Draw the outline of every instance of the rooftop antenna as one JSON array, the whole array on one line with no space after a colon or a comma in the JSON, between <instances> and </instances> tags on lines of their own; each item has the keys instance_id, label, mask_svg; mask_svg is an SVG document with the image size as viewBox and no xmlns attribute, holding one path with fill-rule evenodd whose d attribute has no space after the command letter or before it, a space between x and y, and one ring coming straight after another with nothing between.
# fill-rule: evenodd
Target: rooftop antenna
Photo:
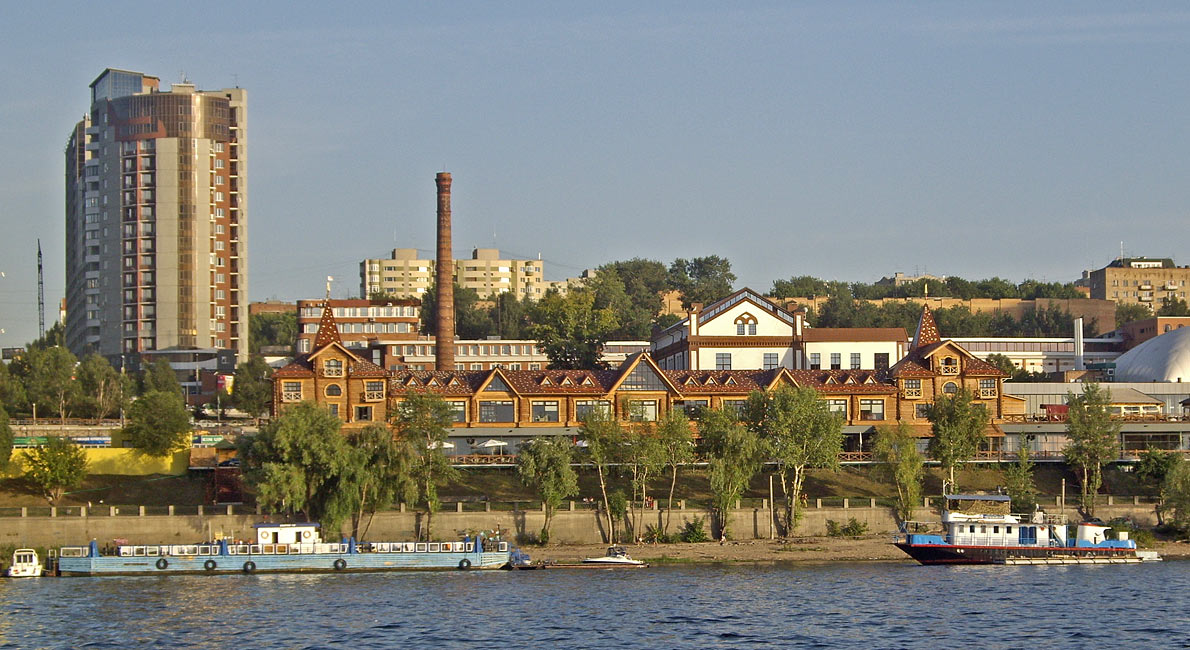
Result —
<instances>
[{"instance_id":1,"label":"rooftop antenna","mask_svg":"<svg viewBox=\"0 0 1190 650\"><path fill-rule=\"evenodd\" d=\"M39 332L40 337L44 340L45 334L45 316L44 293L43 259L39 237L37 243L38 248L37 257L38 287Z\"/></svg>"}]
</instances>

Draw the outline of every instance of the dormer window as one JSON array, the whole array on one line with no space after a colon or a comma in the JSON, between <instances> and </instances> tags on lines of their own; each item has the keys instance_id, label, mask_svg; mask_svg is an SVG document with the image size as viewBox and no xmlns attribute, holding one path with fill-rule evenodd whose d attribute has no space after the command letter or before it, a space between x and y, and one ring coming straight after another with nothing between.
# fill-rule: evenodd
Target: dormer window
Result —
<instances>
[{"instance_id":1,"label":"dormer window","mask_svg":"<svg viewBox=\"0 0 1190 650\"><path fill-rule=\"evenodd\" d=\"M329 359L324 362L323 367L323 375L327 377L342 377L344 373L343 361L338 359Z\"/></svg>"}]
</instances>

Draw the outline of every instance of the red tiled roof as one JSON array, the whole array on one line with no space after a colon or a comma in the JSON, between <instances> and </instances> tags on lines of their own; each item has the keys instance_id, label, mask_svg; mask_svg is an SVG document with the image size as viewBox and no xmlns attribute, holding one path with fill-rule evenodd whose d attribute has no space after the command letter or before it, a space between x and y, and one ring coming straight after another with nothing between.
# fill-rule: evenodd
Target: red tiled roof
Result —
<instances>
[{"instance_id":1,"label":"red tiled roof","mask_svg":"<svg viewBox=\"0 0 1190 650\"><path fill-rule=\"evenodd\" d=\"M342 343L339 334L330 305L329 300L325 301L317 333L312 347L316 350L320 349L332 343Z\"/></svg>"},{"instance_id":2,"label":"red tiled roof","mask_svg":"<svg viewBox=\"0 0 1190 650\"><path fill-rule=\"evenodd\" d=\"M929 344L941 342L941 337L934 319L928 305L923 305L923 309L915 335L914 340L914 348Z\"/></svg>"}]
</instances>

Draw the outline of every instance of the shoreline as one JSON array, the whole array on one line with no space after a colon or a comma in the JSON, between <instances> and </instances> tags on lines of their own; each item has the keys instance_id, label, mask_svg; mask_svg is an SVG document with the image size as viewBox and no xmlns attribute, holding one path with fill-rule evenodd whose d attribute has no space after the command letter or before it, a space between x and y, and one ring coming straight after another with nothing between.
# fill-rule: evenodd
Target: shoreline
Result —
<instances>
[{"instance_id":1,"label":"shoreline","mask_svg":"<svg viewBox=\"0 0 1190 650\"><path fill-rule=\"evenodd\" d=\"M771 540L750 540L730 541L723 545L716 542L660 544L623 544L624 548L634 558L654 565L685 564L803 562L915 562L892 544L892 535L877 535L857 538L805 537ZM573 545L525 546L521 550L528 553L533 561L578 562L584 558L604 555L608 545ZM1162 541L1145 550L1156 550L1164 560L1190 560L1190 543Z\"/></svg>"}]
</instances>

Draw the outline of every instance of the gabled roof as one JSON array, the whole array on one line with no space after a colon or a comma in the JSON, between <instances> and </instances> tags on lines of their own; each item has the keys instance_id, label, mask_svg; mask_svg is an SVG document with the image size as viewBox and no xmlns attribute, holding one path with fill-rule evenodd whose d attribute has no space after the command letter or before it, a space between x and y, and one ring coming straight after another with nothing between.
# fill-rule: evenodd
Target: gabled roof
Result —
<instances>
[{"instance_id":1,"label":"gabled roof","mask_svg":"<svg viewBox=\"0 0 1190 650\"><path fill-rule=\"evenodd\" d=\"M787 310L747 287L738 290L726 297L705 306L698 314L698 323L700 327L740 302L748 302L754 305L761 311L771 314L791 326L795 325L795 318L792 312ZM672 330L689 327L689 316L666 328L662 332L668 332Z\"/></svg>"},{"instance_id":2,"label":"gabled roof","mask_svg":"<svg viewBox=\"0 0 1190 650\"><path fill-rule=\"evenodd\" d=\"M929 378L934 376L929 359L943 350L954 352L964 358L963 374L969 376L1004 377L1004 373L991 364L976 357L956 342L942 339L928 306L924 306L913 345L908 354L888 370L888 376L895 378Z\"/></svg>"},{"instance_id":3,"label":"gabled roof","mask_svg":"<svg viewBox=\"0 0 1190 650\"><path fill-rule=\"evenodd\" d=\"M628 356L618 369L615 370L617 377L611 389L618 389L622 383L626 380L637 367L637 366L643 362L666 383L668 390L677 393L681 393L675 382L666 375L647 353L641 351Z\"/></svg>"}]
</instances>

